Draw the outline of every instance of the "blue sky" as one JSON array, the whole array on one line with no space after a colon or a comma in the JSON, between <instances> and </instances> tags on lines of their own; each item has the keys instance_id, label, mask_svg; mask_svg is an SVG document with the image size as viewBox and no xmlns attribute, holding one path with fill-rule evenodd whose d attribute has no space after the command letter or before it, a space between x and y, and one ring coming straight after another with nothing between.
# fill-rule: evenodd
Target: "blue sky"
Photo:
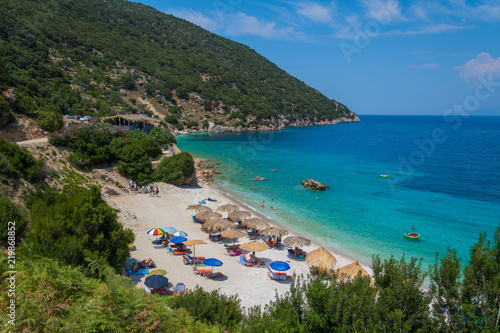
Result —
<instances>
[{"instance_id":1,"label":"blue sky","mask_svg":"<svg viewBox=\"0 0 500 333\"><path fill-rule=\"evenodd\" d=\"M214 33L249 46L289 73L317 89L330 98L338 100L360 115L377 114L436 115L455 113L462 115L500 115L500 2L491 0L474 1L452 0L398 1L394 0L320 1L180 0L141 0L140 2L172 15L185 19Z\"/></svg>"}]
</instances>

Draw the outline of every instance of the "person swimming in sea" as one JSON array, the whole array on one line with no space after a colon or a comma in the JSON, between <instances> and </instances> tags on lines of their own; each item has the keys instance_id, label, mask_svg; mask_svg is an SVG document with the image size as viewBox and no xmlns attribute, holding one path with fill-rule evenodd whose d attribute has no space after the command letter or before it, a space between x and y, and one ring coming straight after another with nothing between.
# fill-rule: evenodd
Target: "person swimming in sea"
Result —
<instances>
[{"instance_id":1,"label":"person swimming in sea","mask_svg":"<svg viewBox=\"0 0 500 333\"><path fill-rule=\"evenodd\" d=\"M415 226L413 224L411 228L412 228L413 231L415 228Z\"/></svg>"},{"instance_id":2,"label":"person swimming in sea","mask_svg":"<svg viewBox=\"0 0 500 333\"><path fill-rule=\"evenodd\" d=\"M260 205L261 208L264 208L264 204L265 206L264 202L264 200Z\"/></svg>"},{"instance_id":3,"label":"person swimming in sea","mask_svg":"<svg viewBox=\"0 0 500 333\"><path fill-rule=\"evenodd\" d=\"M276 210L280 208L275 208L271 206L271 210Z\"/></svg>"}]
</instances>

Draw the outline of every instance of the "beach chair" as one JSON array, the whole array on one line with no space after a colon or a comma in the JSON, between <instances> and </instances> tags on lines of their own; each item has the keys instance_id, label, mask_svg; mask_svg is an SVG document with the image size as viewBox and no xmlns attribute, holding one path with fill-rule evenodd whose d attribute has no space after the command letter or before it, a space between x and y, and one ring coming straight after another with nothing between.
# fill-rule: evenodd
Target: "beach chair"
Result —
<instances>
[{"instance_id":1,"label":"beach chair","mask_svg":"<svg viewBox=\"0 0 500 333\"><path fill-rule=\"evenodd\" d=\"M193 263L197 264L201 264L205 259L206 258L202 256L200 257L193 257L187 254L183 257L187 259L185 260L192 261L189 263L193 264Z\"/></svg>"},{"instance_id":2,"label":"beach chair","mask_svg":"<svg viewBox=\"0 0 500 333\"><path fill-rule=\"evenodd\" d=\"M203 224L203 222L196 219L195 216L192 216L193 222Z\"/></svg>"},{"instance_id":3,"label":"beach chair","mask_svg":"<svg viewBox=\"0 0 500 333\"><path fill-rule=\"evenodd\" d=\"M286 273L280 272L273 272L268 266L268 274L271 279L274 280L281 282L282 281L286 281L291 279L291 276L287 275Z\"/></svg>"},{"instance_id":4,"label":"beach chair","mask_svg":"<svg viewBox=\"0 0 500 333\"><path fill-rule=\"evenodd\" d=\"M143 269L138 269L134 274L130 269L126 269L126 274L127 276L134 275L144 275L149 273L149 270L146 268L141 268Z\"/></svg>"},{"instance_id":5,"label":"beach chair","mask_svg":"<svg viewBox=\"0 0 500 333\"><path fill-rule=\"evenodd\" d=\"M194 266L193 267L194 273L197 275L206 276L204 275L211 274L212 272L212 270L208 269L199 269Z\"/></svg>"},{"instance_id":6,"label":"beach chair","mask_svg":"<svg viewBox=\"0 0 500 333\"><path fill-rule=\"evenodd\" d=\"M227 252L226 254L230 256L236 256L241 254L243 253L239 250L233 250L227 249L226 248Z\"/></svg>"},{"instance_id":7,"label":"beach chair","mask_svg":"<svg viewBox=\"0 0 500 333\"><path fill-rule=\"evenodd\" d=\"M240 262L243 266L248 267L254 266L253 265L253 264L247 260L245 254L240 254Z\"/></svg>"},{"instance_id":8,"label":"beach chair","mask_svg":"<svg viewBox=\"0 0 500 333\"><path fill-rule=\"evenodd\" d=\"M209 234L209 237L211 240L216 242L221 240L223 238L219 235L215 235Z\"/></svg>"},{"instance_id":9,"label":"beach chair","mask_svg":"<svg viewBox=\"0 0 500 333\"><path fill-rule=\"evenodd\" d=\"M185 255L188 253L184 251L180 251L174 250L170 247L167 248L168 252L169 253L175 255Z\"/></svg>"},{"instance_id":10,"label":"beach chair","mask_svg":"<svg viewBox=\"0 0 500 333\"><path fill-rule=\"evenodd\" d=\"M214 279L220 277L224 276L223 275L222 273L218 272L213 274L211 273L209 273L205 275L206 277L210 279Z\"/></svg>"}]
</instances>

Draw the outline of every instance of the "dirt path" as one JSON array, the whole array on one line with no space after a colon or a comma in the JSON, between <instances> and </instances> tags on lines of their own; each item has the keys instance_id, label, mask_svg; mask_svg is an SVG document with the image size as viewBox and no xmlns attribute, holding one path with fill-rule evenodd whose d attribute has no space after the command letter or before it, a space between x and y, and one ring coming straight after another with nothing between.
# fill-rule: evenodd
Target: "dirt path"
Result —
<instances>
[{"instance_id":1,"label":"dirt path","mask_svg":"<svg viewBox=\"0 0 500 333\"><path fill-rule=\"evenodd\" d=\"M20 146L25 146L33 144L44 144L48 142L48 137L43 137L45 138L31 139L33 140L19 141L15 143L19 145Z\"/></svg>"}]
</instances>

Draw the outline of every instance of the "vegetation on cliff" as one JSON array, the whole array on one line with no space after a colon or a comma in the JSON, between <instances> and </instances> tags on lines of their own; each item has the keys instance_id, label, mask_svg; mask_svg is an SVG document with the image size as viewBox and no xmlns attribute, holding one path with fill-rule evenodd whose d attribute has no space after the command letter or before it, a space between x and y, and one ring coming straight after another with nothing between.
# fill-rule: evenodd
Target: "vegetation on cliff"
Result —
<instances>
[{"instance_id":1,"label":"vegetation on cliff","mask_svg":"<svg viewBox=\"0 0 500 333\"><path fill-rule=\"evenodd\" d=\"M69 126L60 134L51 134L48 141L55 146L71 148L72 152L67 159L71 165L79 170L88 172L93 170L98 163L116 163L118 171L124 176L133 179L141 185L152 181L172 182L190 176L194 171L194 162L192 157L189 153L185 152L177 156L163 158L158 171L153 172L151 158L157 158L163 153L160 144L164 146L176 142L175 138L163 128L156 128L149 134L139 131L122 131L109 124L101 123L80 124L76 123Z\"/></svg>"},{"instance_id":2,"label":"vegetation on cliff","mask_svg":"<svg viewBox=\"0 0 500 333\"><path fill-rule=\"evenodd\" d=\"M43 128L51 131L61 126L61 114L72 114L107 116L119 113L154 113L142 102L144 97L154 103L172 127L182 128L202 124L208 125L208 120L218 124L267 124L281 120L291 122L305 120L312 122L329 121L342 117L353 119L355 115L343 105L326 97L313 88L293 77L248 47L213 34L195 25L140 4L118 0L99 1L55 0L44 1L24 0L0 0L3 15L0 20L0 89L8 99L13 112L34 117ZM0 124L11 121L10 111L0 104Z\"/></svg>"}]
</instances>

